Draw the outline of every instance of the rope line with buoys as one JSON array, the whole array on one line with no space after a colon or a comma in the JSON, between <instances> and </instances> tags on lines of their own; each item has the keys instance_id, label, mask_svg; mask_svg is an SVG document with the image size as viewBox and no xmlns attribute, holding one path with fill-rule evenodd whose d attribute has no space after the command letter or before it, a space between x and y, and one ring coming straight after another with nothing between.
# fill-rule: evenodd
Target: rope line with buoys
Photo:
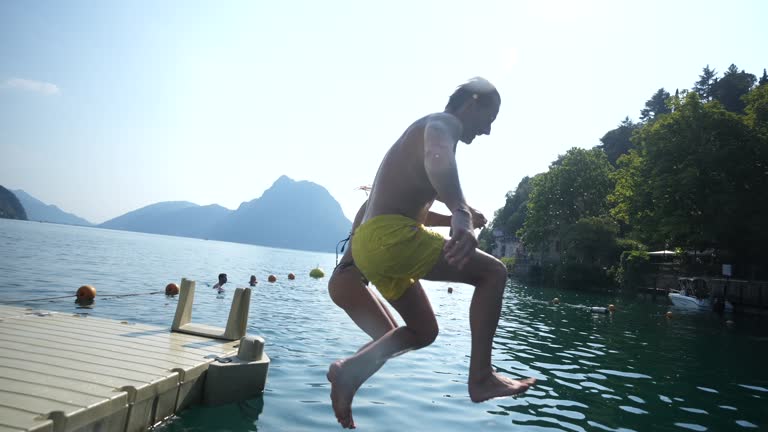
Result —
<instances>
[{"instance_id":1,"label":"rope line with buoys","mask_svg":"<svg viewBox=\"0 0 768 432\"><path fill-rule=\"evenodd\" d=\"M91 285L83 285L76 291L74 295L66 295L45 297L29 299L5 300L0 300L0 304L6 304L30 302L39 302L74 298L77 302L81 303L94 302L96 295L96 289ZM114 294L110 293L104 294L100 294L100 299L106 299L147 295L164 294L170 296L178 295L180 291L179 286L175 283L168 283L163 291L139 292ZM310 270L309 275L316 280L325 277L324 271L318 266ZM269 275L268 281L273 283L277 281L276 275ZM288 273L287 278L295 281L296 277L294 273ZM254 280L252 286L258 282Z\"/></svg>"},{"instance_id":2,"label":"rope line with buoys","mask_svg":"<svg viewBox=\"0 0 768 432\"><path fill-rule=\"evenodd\" d=\"M602 306L592 306L572 304L563 303L563 306L574 308L582 309L588 312L595 314L613 314L618 310L614 304L608 304L606 307ZM556 297L549 301L538 301L538 303L553 305L561 305L561 300L557 297Z\"/></svg>"},{"instance_id":3,"label":"rope line with buoys","mask_svg":"<svg viewBox=\"0 0 768 432\"><path fill-rule=\"evenodd\" d=\"M6 300L0 300L0 304L6 304L32 302L39 302L55 300L68 299L75 297L75 301L81 304L92 303L96 298L96 289L91 285L84 285L76 290L74 295L68 295L43 297L28 299ZM98 298L103 299L126 297L132 297L144 295L164 294L168 296L173 296L178 295L180 290L177 284L171 282L161 291L138 292L119 294L101 294ZM319 279L325 276L325 272L318 266L309 271L310 278ZM271 283L277 282L277 277L272 274L266 279ZM249 284L253 286L257 284L256 275L253 275ZM297 276L293 273L288 273L288 280L295 280Z\"/></svg>"},{"instance_id":4,"label":"rope line with buoys","mask_svg":"<svg viewBox=\"0 0 768 432\"><path fill-rule=\"evenodd\" d=\"M92 290L93 296L82 293L85 291L92 291L87 288L81 291L82 288L87 287L94 288L90 286L86 285L81 287L74 295L55 296L31 299L7 300L0 301L0 304L15 303L29 302L46 301L62 299L70 299L75 297L77 301L92 301L95 297L95 289ZM166 291L153 291L151 292L140 292L116 294L103 294L99 297L103 299L148 295L161 294ZM81 292L81 296L77 294Z\"/></svg>"},{"instance_id":5,"label":"rope line with buoys","mask_svg":"<svg viewBox=\"0 0 768 432\"><path fill-rule=\"evenodd\" d=\"M70 298L77 297L74 295L67 295L65 296L60 296L40 298L33 299L11 300L6 300L0 301L0 304L13 303L43 301ZM125 294L110 294L99 296L103 299L108 298L114 298L134 296L161 294L165 291L154 291L152 292L129 293Z\"/></svg>"},{"instance_id":6,"label":"rope line with buoys","mask_svg":"<svg viewBox=\"0 0 768 432\"><path fill-rule=\"evenodd\" d=\"M52 297L40 298L33 299L11 300L6 300L0 301L0 303L12 303L27 302L42 301L60 299L68 298L70 299L77 296L71 295L61 296Z\"/></svg>"}]
</instances>

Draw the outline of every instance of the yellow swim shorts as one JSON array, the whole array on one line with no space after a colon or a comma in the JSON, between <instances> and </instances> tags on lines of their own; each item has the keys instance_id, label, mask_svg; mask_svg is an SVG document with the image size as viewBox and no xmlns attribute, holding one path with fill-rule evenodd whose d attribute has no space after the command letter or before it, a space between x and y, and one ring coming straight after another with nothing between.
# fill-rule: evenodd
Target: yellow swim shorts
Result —
<instances>
[{"instance_id":1,"label":"yellow swim shorts","mask_svg":"<svg viewBox=\"0 0 768 432\"><path fill-rule=\"evenodd\" d=\"M425 228L423 224L405 216L393 214L377 216L360 225L355 231L352 237L352 253L355 264L367 279L376 286L386 300L398 300L407 289L431 270L439 259L445 240L443 236Z\"/></svg>"}]
</instances>

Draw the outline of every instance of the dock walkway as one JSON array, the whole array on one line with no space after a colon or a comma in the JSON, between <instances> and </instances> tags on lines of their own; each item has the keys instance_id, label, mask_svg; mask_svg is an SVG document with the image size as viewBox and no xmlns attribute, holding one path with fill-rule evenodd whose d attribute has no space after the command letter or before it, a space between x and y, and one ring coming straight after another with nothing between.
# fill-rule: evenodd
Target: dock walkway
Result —
<instances>
[{"instance_id":1,"label":"dock walkway","mask_svg":"<svg viewBox=\"0 0 768 432\"><path fill-rule=\"evenodd\" d=\"M0 305L0 432L35 431L69 432L106 431L134 432L142 431L201 399L205 374L210 364L221 358L237 354L238 341L229 341L175 332L165 328L62 313L50 312Z\"/></svg>"}]
</instances>

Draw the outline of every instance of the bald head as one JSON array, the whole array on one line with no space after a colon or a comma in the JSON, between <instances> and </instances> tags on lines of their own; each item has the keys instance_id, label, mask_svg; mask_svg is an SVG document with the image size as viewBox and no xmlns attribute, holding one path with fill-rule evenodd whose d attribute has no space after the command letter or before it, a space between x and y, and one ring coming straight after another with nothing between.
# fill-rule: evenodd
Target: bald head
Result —
<instances>
[{"instance_id":1,"label":"bald head","mask_svg":"<svg viewBox=\"0 0 768 432\"><path fill-rule=\"evenodd\" d=\"M488 107L500 105L500 95L494 85L487 80L481 77L476 77L471 79L467 82L459 86L450 97L445 109L446 112L454 113L462 108L466 103L472 99L480 106Z\"/></svg>"}]
</instances>

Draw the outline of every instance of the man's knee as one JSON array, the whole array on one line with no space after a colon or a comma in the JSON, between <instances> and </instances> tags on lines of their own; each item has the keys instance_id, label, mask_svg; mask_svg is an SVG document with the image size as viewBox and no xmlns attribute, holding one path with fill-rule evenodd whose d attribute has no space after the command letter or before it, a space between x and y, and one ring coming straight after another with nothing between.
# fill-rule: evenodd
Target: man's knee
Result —
<instances>
[{"instance_id":1,"label":"man's knee","mask_svg":"<svg viewBox=\"0 0 768 432\"><path fill-rule=\"evenodd\" d=\"M508 272L506 267L504 263L499 260L495 258L493 260L492 269L491 273L493 277L502 281L505 283L508 276Z\"/></svg>"},{"instance_id":2,"label":"man's knee","mask_svg":"<svg viewBox=\"0 0 768 432\"><path fill-rule=\"evenodd\" d=\"M439 328L436 322L433 324L414 332L417 337L417 341L418 348L422 348L431 345L435 341L437 337L439 332Z\"/></svg>"},{"instance_id":3,"label":"man's knee","mask_svg":"<svg viewBox=\"0 0 768 432\"><path fill-rule=\"evenodd\" d=\"M483 269L477 273L475 286L480 284L487 285L491 285L503 287L505 285L508 276L506 266L499 260L493 257L488 257L488 260L482 268Z\"/></svg>"}]
</instances>

